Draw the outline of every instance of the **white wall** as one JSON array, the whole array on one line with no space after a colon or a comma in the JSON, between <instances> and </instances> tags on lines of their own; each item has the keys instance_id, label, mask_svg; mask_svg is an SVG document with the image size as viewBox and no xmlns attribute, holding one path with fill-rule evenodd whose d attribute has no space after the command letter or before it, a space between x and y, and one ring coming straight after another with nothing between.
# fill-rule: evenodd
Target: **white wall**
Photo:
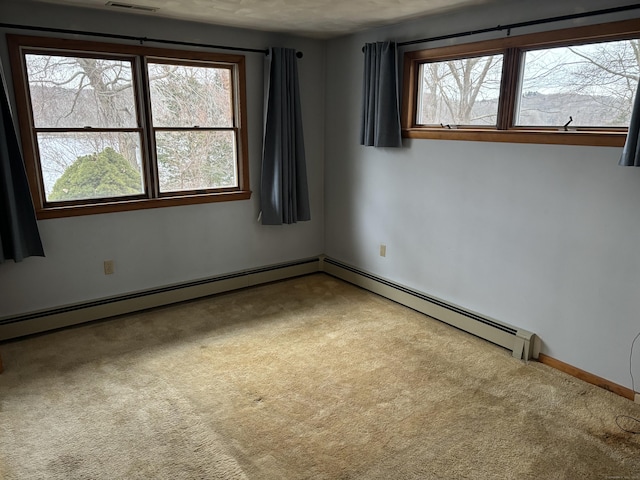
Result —
<instances>
[{"instance_id":1,"label":"white wall","mask_svg":"<svg viewBox=\"0 0 640 480\"><path fill-rule=\"evenodd\" d=\"M497 319L533 331L541 337L543 353L630 388L629 363L630 342L640 329L640 212L640 169L617 167L621 148L584 147L431 140L405 140L403 149L379 149L358 146L363 43L386 40L401 41L615 6L605 0L576 2L506 2L371 31L331 41L327 49L327 100L325 194L327 255L389 279ZM634 370L640 379L640 354L635 355ZM379 243L387 244L387 257L379 257ZM629 12L609 19L630 18Z\"/></svg>"},{"instance_id":2,"label":"white wall","mask_svg":"<svg viewBox=\"0 0 640 480\"><path fill-rule=\"evenodd\" d=\"M318 255L324 251L323 173L324 149L324 44L318 41L236 29L214 27L201 24L166 20L144 15L132 15L28 3L3 1L0 5L1 22L160 38L201 43L209 43L262 49L271 46L285 46L303 51L304 57L299 63L312 220L289 226L262 226L256 222L259 209L259 192L263 106L263 84L264 54L247 53L247 92L248 96L250 173L252 200L176 207L40 221L39 226L47 258L31 257L18 264L10 262L0 265L0 317L130 292ZM10 76L4 34L0 28L0 50L5 73ZM116 274L104 276L102 263L106 258L115 260Z\"/></svg>"}]
</instances>

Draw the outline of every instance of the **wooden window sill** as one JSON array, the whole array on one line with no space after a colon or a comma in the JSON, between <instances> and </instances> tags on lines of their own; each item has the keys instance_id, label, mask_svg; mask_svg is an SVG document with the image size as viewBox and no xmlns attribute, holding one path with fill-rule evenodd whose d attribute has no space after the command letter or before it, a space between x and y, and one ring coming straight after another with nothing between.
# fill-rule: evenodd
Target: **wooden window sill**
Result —
<instances>
[{"instance_id":1,"label":"wooden window sill","mask_svg":"<svg viewBox=\"0 0 640 480\"><path fill-rule=\"evenodd\" d=\"M626 132L616 131L579 131L531 130L518 129L502 130L477 129L469 128L449 129L421 127L416 127L401 130L403 138L452 140L518 143L543 144L623 147L626 139Z\"/></svg>"},{"instance_id":2,"label":"wooden window sill","mask_svg":"<svg viewBox=\"0 0 640 480\"><path fill-rule=\"evenodd\" d=\"M238 190L238 191L201 195L190 195L154 198L150 199L127 200L81 205L70 205L51 207L46 207L36 211L37 219L47 219L76 216L107 213L176 206L207 203L246 200L250 199L252 192L248 190Z\"/></svg>"}]
</instances>

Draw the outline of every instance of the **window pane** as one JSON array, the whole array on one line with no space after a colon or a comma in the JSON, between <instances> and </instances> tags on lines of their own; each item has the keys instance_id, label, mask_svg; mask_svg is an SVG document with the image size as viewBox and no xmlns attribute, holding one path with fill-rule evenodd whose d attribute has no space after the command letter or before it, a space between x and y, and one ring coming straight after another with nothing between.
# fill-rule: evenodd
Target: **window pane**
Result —
<instances>
[{"instance_id":1,"label":"window pane","mask_svg":"<svg viewBox=\"0 0 640 480\"><path fill-rule=\"evenodd\" d=\"M67 133L38 133L37 137L47 201L75 200L133 195L144 193L143 182L141 171L140 140L138 133L124 132L71 132Z\"/></svg>"},{"instance_id":2,"label":"window pane","mask_svg":"<svg viewBox=\"0 0 640 480\"><path fill-rule=\"evenodd\" d=\"M235 135L234 131L188 131L172 132L162 131L156 133L156 137L159 183L161 192L210 189L214 188L237 187L236 156Z\"/></svg>"},{"instance_id":3,"label":"window pane","mask_svg":"<svg viewBox=\"0 0 640 480\"><path fill-rule=\"evenodd\" d=\"M628 126L639 74L639 61L638 56L639 40L626 40L585 45L526 51L524 59L524 70L515 121L515 125L538 126L562 126L572 118L571 126Z\"/></svg>"},{"instance_id":4,"label":"window pane","mask_svg":"<svg viewBox=\"0 0 640 480\"><path fill-rule=\"evenodd\" d=\"M131 61L54 55L29 54L25 55L35 128L82 128L86 126L108 128L137 128L137 119L132 80L132 68Z\"/></svg>"},{"instance_id":5,"label":"window pane","mask_svg":"<svg viewBox=\"0 0 640 480\"><path fill-rule=\"evenodd\" d=\"M419 79L421 80L418 95L418 104L417 123L423 125L496 125L503 59L502 55L485 56L421 64Z\"/></svg>"},{"instance_id":6,"label":"window pane","mask_svg":"<svg viewBox=\"0 0 640 480\"><path fill-rule=\"evenodd\" d=\"M149 63L148 67L152 109L154 127L233 127L231 70L227 68L175 65L155 63Z\"/></svg>"}]
</instances>

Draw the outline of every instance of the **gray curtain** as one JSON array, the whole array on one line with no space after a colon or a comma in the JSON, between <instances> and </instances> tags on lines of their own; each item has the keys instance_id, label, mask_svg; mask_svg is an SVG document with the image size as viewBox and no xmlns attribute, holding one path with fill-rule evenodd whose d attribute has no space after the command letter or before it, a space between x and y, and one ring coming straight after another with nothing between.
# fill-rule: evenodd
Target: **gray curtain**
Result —
<instances>
[{"instance_id":1,"label":"gray curtain","mask_svg":"<svg viewBox=\"0 0 640 480\"><path fill-rule=\"evenodd\" d=\"M18 262L29 256L44 256L43 249L38 229L23 162L11 113L1 64L0 66L0 79L2 86L0 98L2 113L0 120L0 264L11 259Z\"/></svg>"},{"instance_id":2,"label":"gray curtain","mask_svg":"<svg viewBox=\"0 0 640 480\"><path fill-rule=\"evenodd\" d=\"M625 144L623 150L619 163L622 166L640 166L640 145L639 141L640 127L640 83L639 81L636 93L632 115Z\"/></svg>"},{"instance_id":3,"label":"gray curtain","mask_svg":"<svg viewBox=\"0 0 640 480\"><path fill-rule=\"evenodd\" d=\"M262 224L267 225L291 224L300 221L310 220L310 212L299 88L296 52L292 49L278 48L271 48L267 60L268 66L261 186L261 212Z\"/></svg>"},{"instance_id":4,"label":"gray curtain","mask_svg":"<svg viewBox=\"0 0 640 480\"><path fill-rule=\"evenodd\" d=\"M397 62L397 48L395 42L379 42L365 44L364 52L363 90L360 145L380 147L402 147L399 105Z\"/></svg>"}]
</instances>

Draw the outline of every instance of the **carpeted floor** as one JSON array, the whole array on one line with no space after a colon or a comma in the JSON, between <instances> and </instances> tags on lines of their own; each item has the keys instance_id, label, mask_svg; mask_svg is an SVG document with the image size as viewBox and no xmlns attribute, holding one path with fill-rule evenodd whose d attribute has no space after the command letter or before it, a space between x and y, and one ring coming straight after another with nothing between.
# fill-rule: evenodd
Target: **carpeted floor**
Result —
<instances>
[{"instance_id":1,"label":"carpeted floor","mask_svg":"<svg viewBox=\"0 0 640 480\"><path fill-rule=\"evenodd\" d=\"M622 431L615 424L616 415L640 416L640 406L538 363L517 361L505 350L321 273L79 327L1 345L6 372L0 376L0 479L359 479L640 479L640 438Z\"/></svg>"}]
</instances>

